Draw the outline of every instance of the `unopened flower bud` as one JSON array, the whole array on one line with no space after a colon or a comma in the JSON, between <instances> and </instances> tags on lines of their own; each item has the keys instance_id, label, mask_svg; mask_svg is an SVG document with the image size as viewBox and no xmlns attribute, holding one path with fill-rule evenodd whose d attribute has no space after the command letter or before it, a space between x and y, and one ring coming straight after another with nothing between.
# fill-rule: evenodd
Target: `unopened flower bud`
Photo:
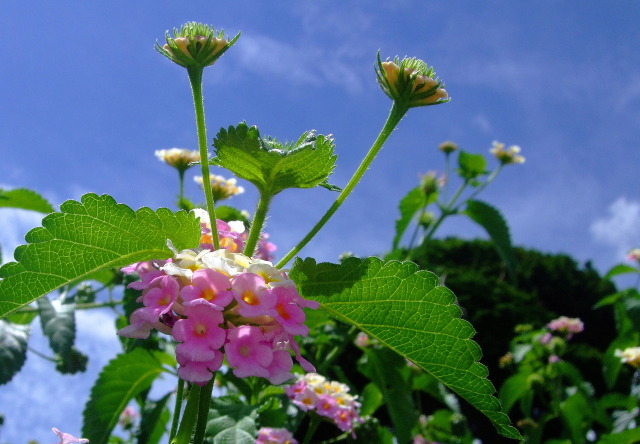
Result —
<instances>
[{"instance_id":1,"label":"unopened flower bud","mask_svg":"<svg viewBox=\"0 0 640 444\"><path fill-rule=\"evenodd\" d=\"M442 143L439 146L440 151L441 151L445 153L451 153L457 150L457 144L451 141L446 141Z\"/></svg>"},{"instance_id":2,"label":"unopened flower bud","mask_svg":"<svg viewBox=\"0 0 640 444\"><path fill-rule=\"evenodd\" d=\"M406 58L401 61L396 57L393 61L382 62L378 53L377 79L384 92L394 101L407 107L424 106L448 102L448 95L441 82L435 75L433 68L429 67L424 61L414 58Z\"/></svg>"},{"instance_id":3,"label":"unopened flower bud","mask_svg":"<svg viewBox=\"0 0 640 444\"><path fill-rule=\"evenodd\" d=\"M227 49L233 45L239 36L239 34L234 37L231 41L224 37L224 31L216 32L213 27L199 23L191 22L182 26L179 30L174 29L172 38L168 32L165 37L166 41L165 45L156 44L156 50L169 59L183 67L188 68L197 68L201 69L214 63Z\"/></svg>"}]
</instances>

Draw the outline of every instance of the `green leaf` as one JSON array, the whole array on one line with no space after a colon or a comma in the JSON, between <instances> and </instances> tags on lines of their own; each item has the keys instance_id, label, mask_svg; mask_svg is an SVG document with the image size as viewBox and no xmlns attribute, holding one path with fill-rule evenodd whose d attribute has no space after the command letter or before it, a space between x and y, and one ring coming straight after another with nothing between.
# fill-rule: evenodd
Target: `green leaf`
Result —
<instances>
[{"instance_id":1,"label":"green leaf","mask_svg":"<svg viewBox=\"0 0 640 444\"><path fill-rule=\"evenodd\" d=\"M507 378L501 387L499 393L499 398L502 404L504 411L508 413L516 402L526 394L531 389L530 384L530 372L520 372Z\"/></svg>"},{"instance_id":2,"label":"green leaf","mask_svg":"<svg viewBox=\"0 0 640 444\"><path fill-rule=\"evenodd\" d=\"M477 362L481 356L480 347L470 339L476 333L470 324L460 318L461 312L451 291L439 285L439 278L428 271L419 271L416 264L395 262L383 263L380 259L373 257L363 260L354 257L345 259L341 264L317 263L312 259L296 260L290 276L295 281L302 296L320 302L323 309L338 319L355 326L424 369L465 399L492 420L499 432L507 437L520 439L520 435L502 411L499 402L493 395L495 389L487 378L488 372L485 366Z\"/></svg>"},{"instance_id":3,"label":"green leaf","mask_svg":"<svg viewBox=\"0 0 640 444\"><path fill-rule=\"evenodd\" d=\"M373 383L369 383L364 388L360 397L361 401L360 414L362 417L369 416L374 414L376 410L384 404L384 400L383 395L379 388Z\"/></svg>"},{"instance_id":4,"label":"green leaf","mask_svg":"<svg viewBox=\"0 0 640 444\"><path fill-rule=\"evenodd\" d=\"M37 304L39 309L40 319L43 333L48 338L51 349L58 355L63 355L69 352L74 345L76 329L75 320L75 304L63 304L59 298L52 303L46 296L37 300Z\"/></svg>"},{"instance_id":5,"label":"green leaf","mask_svg":"<svg viewBox=\"0 0 640 444\"><path fill-rule=\"evenodd\" d=\"M137 444L157 444L165 433L167 424L171 416L166 406L167 403L173 394L169 393L156 402L147 400L142 412L139 430L137 437Z\"/></svg>"},{"instance_id":6,"label":"green leaf","mask_svg":"<svg viewBox=\"0 0 640 444\"><path fill-rule=\"evenodd\" d=\"M513 250L508 226L505 220L499 211L490 205L480 201L474 200L467 201L467 209L463 212L475 222L485 229L492 240L498 253L506 265L512 278L516 276L516 258Z\"/></svg>"},{"instance_id":7,"label":"green leaf","mask_svg":"<svg viewBox=\"0 0 640 444\"><path fill-rule=\"evenodd\" d=\"M43 226L29 231L25 237L28 244L18 247L14 254L17 261L5 264L0 270L0 318L56 289L75 280L85 278L104 268L124 266L136 262L153 259L165 259L173 254L166 244L169 238L178 250L197 247L200 236L200 227L192 213L179 212L175 213L163 208L156 211L144 207L135 212L124 204L118 204L108 195L87 194L82 197L81 202L67 201L61 205L61 212L49 214L42 221Z\"/></svg>"},{"instance_id":8,"label":"green leaf","mask_svg":"<svg viewBox=\"0 0 640 444\"><path fill-rule=\"evenodd\" d=\"M396 233L393 242L393 248L394 250L398 248L402 236L406 230L416 213L424 207L428 203L427 198L421 187L416 187L403 197L399 204L400 218L396 220L395 226L396 228Z\"/></svg>"},{"instance_id":9,"label":"green leaf","mask_svg":"<svg viewBox=\"0 0 640 444\"><path fill-rule=\"evenodd\" d=\"M615 276L623 274L632 273L639 273L639 270L637 268L624 264L618 264L609 270L604 277L604 279L610 279Z\"/></svg>"},{"instance_id":10,"label":"green leaf","mask_svg":"<svg viewBox=\"0 0 640 444\"><path fill-rule=\"evenodd\" d=\"M0 189L0 207L16 208L30 210L45 213L51 213L55 211L49 202L36 192L28 189L20 188L19 189L5 190Z\"/></svg>"},{"instance_id":11,"label":"green leaf","mask_svg":"<svg viewBox=\"0 0 640 444\"><path fill-rule=\"evenodd\" d=\"M206 427L206 436L212 438L214 444L255 444L255 440L257 435L256 421L257 415L256 411L257 407L248 405L234 397L222 397L212 399L211 408L209 412L209 420Z\"/></svg>"},{"instance_id":12,"label":"green leaf","mask_svg":"<svg viewBox=\"0 0 640 444\"><path fill-rule=\"evenodd\" d=\"M149 388L157 376L164 371L158 359L149 352L138 348L128 353L119 355L108 363L103 369L91 391L90 397L83 412L83 423L82 436L88 438L92 444L102 444L107 443L110 435L118 420L121 413L127 405L136 395Z\"/></svg>"},{"instance_id":13,"label":"green leaf","mask_svg":"<svg viewBox=\"0 0 640 444\"><path fill-rule=\"evenodd\" d=\"M250 127L245 123L241 123L236 127L230 126L227 130L221 129L214 140L216 163L232 172L237 176L252 183L264 194L272 196L287 188L310 188L318 186L332 187L326 183L335 166L334 143L332 138L310 132L304 133L295 144L282 144L272 139L262 139L256 126Z\"/></svg>"},{"instance_id":14,"label":"green leaf","mask_svg":"<svg viewBox=\"0 0 640 444\"><path fill-rule=\"evenodd\" d=\"M560 403L560 412L563 420L567 427L572 438L572 442L584 442L586 434L588 421L584 418L589 415L591 409L587 400L582 393L577 392Z\"/></svg>"},{"instance_id":15,"label":"green leaf","mask_svg":"<svg viewBox=\"0 0 640 444\"><path fill-rule=\"evenodd\" d=\"M29 325L20 325L11 323L0 319L0 385L7 383L20 371L26 359L27 346L30 329Z\"/></svg>"},{"instance_id":16,"label":"green leaf","mask_svg":"<svg viewBox=\"0 0 640 444\"><path fill-rule=\"evenodd\" d=\"M623 365L620 357L615 355L616 350L623 350L629 347L633 347L637 345L639 337L638 332L634 331L627 331L616 338L607 349L602 358L602 366L604 379L608 388L611 389L614 385L618 377L618 375Z\"/></svg>"},{"instance_id":17,"label":"green leaf","mask_svg":"<svg viewBox=\"0 0 640 444\"><path fill-rule=\"evenodd\" d=\"M640 440L640 428L636 428L628 430L622 432L613 434L609 434L601 436L598 442L600 444L637 444Z\"/></svg>"},{"instance_id":18,"label":"green leaf","mask_svg":"<svg viewBox=\"0 0 640 444\"><path fill-rule=\"evenodd\" d=\"M461 150L458 157L458 167L459 165L458 173L463 179L472 180L485 173L486 171L486 160L483 155L477 154L471 154Z\"/></svg>"},{"instance_id":19,"label":"green leaf","mask_svg":"<svg viewBox=\"0 0 640 444\"><path fill-rule=\"evenodd\" d=\"M402 374L402 370L407 370L406 362L403 358L393 351L385 348L381 349L370 348L365 350L370 368L370 377L382 393L386 405L393 424L395 433L399 442L408 442L412 439L411 431L417 419L411 393L411 388L406 376Z\"/></svg>"}]
</instances>

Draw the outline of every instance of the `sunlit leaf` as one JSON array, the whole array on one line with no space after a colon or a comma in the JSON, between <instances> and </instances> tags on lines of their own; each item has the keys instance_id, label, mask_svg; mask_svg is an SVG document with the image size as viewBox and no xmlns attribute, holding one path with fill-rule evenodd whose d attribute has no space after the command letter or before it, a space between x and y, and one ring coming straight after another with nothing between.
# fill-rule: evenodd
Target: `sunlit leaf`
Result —
<instances>
[{"instance_id":1,"label":"sunlit leaf","mask_svg":"<svg viewBox=\"0 0 640 444\"><path fill-rule=\"evenodd\" d=\"M149 388L154 380L164 371L160 361L148 351L138 348L128 353L119 355L108 363L103 369L91 390L90 398L86 404L83 414L83 423L82 436L90 440L91 444L102 444L107 443L111 432L117 423L121 413L127 405L136 395Z\"/></svg>"},{"instance_id":2,"label":"sunlit leaf","mask_svg":"<svg viewBox=\"0 0 640 444\"><path fill-rule=\"evenodd\" d=\"M28 189L20 188L19 189L5 190L0 189L0 207L15 208L35 211L43 213L50 213L55 211L49 202L36 192Z\"/></svg>"},{"instance_id":3,"label":"sunlit leaf","mask_svg":"<svg viewBox=\"0 0 640 444\"><path fill-rule=\"evenodd\" d=\"M502 411L499 401L493 396L495 389L489 380L487 368L478 362L481 356L481 348L470 338L476 333L470 324L460 318L461 312L451 291L445 287L440 286L438 277L428 271L419 271L415 264L408 262L403 263L394 261L386 263L374 257L363 260L351 257L339 264L317 263L312 259L297 260L290 274L303 297L320 302L323 309L338 319L355 326L433 375L491 419L498 430L504 436L519 439L520 435Z\"/></svg>"},{"instance_id":4,"label":"sunlit leaf","mask_svg":"<svg viewBox=\"0 0 640 444\"><path fill-rule=\"evenodd\" d=\"M471 154L460 150L458 158L458 172L463 179L471 180L476 178L486 172L486 160L483 155L477 154Z\"/></svg>"},{"instance_id":5,"label":"sunlit leaf","mask_svg":"<svg viewBox=\"0 0 640 444\"><path fill-rule=\"evenodd\" d=\"M604 279L610 279L615 276L623 274L634 273L639 273L640 271L638 268L634 267L624 264L618 264L613 267L609 270L604 277Z\"/></svg>"},{"instance_id":6,"label":"sunlit leaf","mask_svg":"<svg viewBox=\"0 0 640 444\"><path fill-rule=\"evenodd\" d=\"M182 212L175 213L167 209L152 210L144 207L135 212L125 205L116 203L114 199L107 195L86 194L80 201L67 201L61 205L61 212L50 214L43 219L42 226L29 231L25 238L28 243L17 248L14 254L17 261L5 264L0 269L0 318L54 290L78 279L89 277L98 270L110 267L120 267L139 261L168 258L173 254L166 244L169 238L177 249L197 247L200 236L200 228L193 214Z\"/></svg>"},{"instance_id":7,"label":"sunlit leaf","mask_svg":"<svg viewBox=\"0 0 640 444\"><path fill-rule=\"evenodd\" d=\"M261 192L272 196L287 188L310 188L319 186L332 187L327 184L327 179L335 167L334 143L331 137L316 134L312 131L303 134L296 143L283 144L271 139L262 139L256 126L250 127L244 122L234 127L220 130L213 141L216 157L216 164L231 171L237 176L254 184Z\"/></svg>"},{"instance_id":8,"label":"sunlit leaf","mask_svg":"<svg viewBox=\"0 0 640 444\"><path fill-rule=\"evenodd\" d=\"M4 320L0 320L0 385L7 383L20 371L26 359L27 346L30 329L29 325L20 325L11 323Z\"/></svg>"},{"instance_id":9,"label":"sunlit leaf","mask_svg":"<svg viewBox=\"0 0 640 444\"><path fill-rule=\"evenodd\" d=\"M394 250L398 248L401 238L415 215L420 210L427 204L427 197L421 187L416 187L403 197L399 204L400 217L396 220L395 224L396 232L393 241L393 248Z\"/></svg>"}]
</instances>

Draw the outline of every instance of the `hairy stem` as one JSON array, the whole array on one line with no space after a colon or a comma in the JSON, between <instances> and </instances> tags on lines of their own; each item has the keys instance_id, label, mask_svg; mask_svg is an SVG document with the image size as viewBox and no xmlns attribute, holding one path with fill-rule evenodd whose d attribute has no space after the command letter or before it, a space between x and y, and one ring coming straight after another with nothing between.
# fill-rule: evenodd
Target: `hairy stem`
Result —
<instances>
[{"instance_id":1,"label":"hairy stem","mask_svg":"<svg viewBox=\"0 0 640 444\"><path fill-rule=\"evenodd\" d=\"M203 185L207 207L211 224L211 231L214 250L220 249L220 245L218 233L216 226L216 218L210 178L209 168L206 130L203 101L202 88L202 80L203 68L188 68L188 74L192 89L195 112L199 151L200 151L200 159L203 181Z\"/></svg>"}]
</instances>

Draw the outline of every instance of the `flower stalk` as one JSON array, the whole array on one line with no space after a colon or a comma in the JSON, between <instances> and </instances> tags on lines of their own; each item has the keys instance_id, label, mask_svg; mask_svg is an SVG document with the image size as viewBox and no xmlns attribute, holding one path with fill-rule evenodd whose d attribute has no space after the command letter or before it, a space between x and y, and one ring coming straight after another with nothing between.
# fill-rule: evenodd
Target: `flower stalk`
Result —
<instances>
[{"instance_id":1,"label":"flower stalk","mask_svg":"<svg viewBox=\"0 0 640 444\"><path fill-rule=\"evenodd\" d=\"M210 179L208 156L206 128L204 112L202 89L202 82L203 68L187 68L187 70L192 89L196 121L198 140L198 145L200 153L203 186L206 200L207 210L212 221L216 221L215 209ZM218 234L216 229L212 229L212 242L215 250L220 249L220 244Z\"/></svg>"},{"instance_id":2,"label":"flower stalk","mask_svg":"<svg viewBox=\"0 0 640 444\"><path fill-rule=\"evenodd\" d=\"M394 101L386 121L382 129L365 157L345 187L338 196L331 206L322 217L303 239L286 254L276 265L278 269L285 265L313 238L340 207L359 182L370 165L379 152L390 135L407 112L409 107L401 105Z\"/></svg>"}]
</instances>

